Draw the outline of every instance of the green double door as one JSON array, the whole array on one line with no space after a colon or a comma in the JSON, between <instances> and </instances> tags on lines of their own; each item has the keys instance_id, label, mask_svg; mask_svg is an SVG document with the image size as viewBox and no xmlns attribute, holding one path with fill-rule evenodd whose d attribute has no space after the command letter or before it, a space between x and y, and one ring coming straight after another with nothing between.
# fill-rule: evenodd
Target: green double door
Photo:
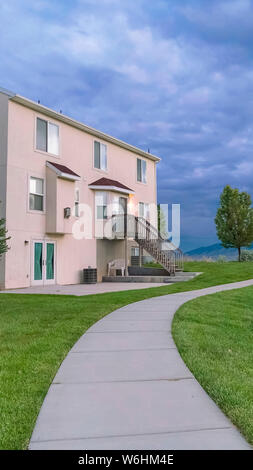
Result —
<instances>
[{"instance_id":1,"label":"green double door","mask_svg":"<svg viewBox=\"0 0 253 470\"><path fill-rule=\"evenodd\" d=\"M55 282L56 251L56 243L53 241L37 240L33 242L32 271L32 285L41 285L54 284Z\"/></svg>"}]
</instances>

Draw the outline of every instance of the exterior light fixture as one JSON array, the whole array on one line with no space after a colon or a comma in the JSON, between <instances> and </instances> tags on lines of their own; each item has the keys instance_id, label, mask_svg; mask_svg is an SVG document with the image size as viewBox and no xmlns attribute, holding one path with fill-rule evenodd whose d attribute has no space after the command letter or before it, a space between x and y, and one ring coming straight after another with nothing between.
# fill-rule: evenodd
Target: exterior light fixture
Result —
<instances>
[{"instance_id":1,"label":"exterior light fixture","mask_svg":"<svg viewBox=\"0 0 253 470\"><path fill-rule=\"evenodd\" d=\"M65 209L64 207L64 218L69 218L71 215L71 209L70 207L66 207Z\"/></svg>"}]
</instances>

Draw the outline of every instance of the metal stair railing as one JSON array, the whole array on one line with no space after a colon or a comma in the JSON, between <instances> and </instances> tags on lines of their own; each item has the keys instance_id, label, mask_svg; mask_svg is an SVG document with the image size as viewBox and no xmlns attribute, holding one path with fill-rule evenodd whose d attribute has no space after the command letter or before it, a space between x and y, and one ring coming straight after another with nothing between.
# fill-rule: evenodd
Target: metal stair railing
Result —
<instances>
[{"instance_id":1,"label":"metal stair railing","mask_svg":"<svg viewBox=\"0 0 253 470\"><path fill-rule=\"evenodd\" d=\"M161 235L161 233L144 218L140 217L135 217L135 239L138 244L146 250L149 254L155 258L157 262L163 266L168 272L171 275L175 275L176 269L182 269L182 254L181 250L176 249L172 243L166 241L166 243L170 245L171 249L166 251L162 250L162 245L165 241Z\"/></svg>"},{"instance_id":2,"label":"metal stair railing","mask_svg":"<svg viewBox=\"0 0 253 470\"><path fill-rule=\"evenodd\" d=\"M139 217L132 215L119 214L112 216L112 222L114 227L118 226L118 229L113 229L114 233L117 238L122 238L126 236L126 225L127 227L127 234L136 240L135 241L143 248L160 264L165 268L170 275L175 275L177 270L183 270L183 254L181 250L173 245L173 243L164 239L158 229L151 225L150 222L143 217ZM167 250L163 250L161 246L165 243L171 248Z\"/></svg>"}]
</instances>

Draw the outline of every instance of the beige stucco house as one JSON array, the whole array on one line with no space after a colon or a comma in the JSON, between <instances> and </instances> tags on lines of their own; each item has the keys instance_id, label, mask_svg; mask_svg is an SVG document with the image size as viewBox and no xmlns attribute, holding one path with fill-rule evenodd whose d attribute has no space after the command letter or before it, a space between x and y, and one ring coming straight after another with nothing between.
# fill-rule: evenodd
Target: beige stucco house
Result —
<instances>
[{"instance_id":1,"label":"beige stucco house","mask_svg":"<svg viewBox=\"0 0 253 470\"><path fill-rule=\"evenodd\" d=\"M155 225L156 189L156 166L159 158L94 129L19 95L0 89L0 215L6 218L6 225L11 239L9 243L11 249L0 259L0 288L14 288L55 283L60 284L73 284L81 282L83 269L90 266L98 269L98 281L107 271L108 262L117 258L124 258L126 251L126 241L113 229L110 236L110 227L113 215L125 213L150 218L153 213ZM129 237L127 243L127 255L129 260L135 241Z\"/></svg>"}]
</instances>

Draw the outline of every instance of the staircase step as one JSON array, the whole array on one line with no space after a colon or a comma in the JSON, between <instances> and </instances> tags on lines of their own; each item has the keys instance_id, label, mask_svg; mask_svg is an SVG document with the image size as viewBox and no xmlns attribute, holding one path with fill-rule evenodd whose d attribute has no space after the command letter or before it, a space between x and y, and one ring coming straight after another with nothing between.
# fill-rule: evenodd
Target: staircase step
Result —
<instances>
[{"instance_id":1,"label":"staircase step","mask_svg":"<svg viewBox=\"0 0 253 470\"><path fill-rule=\"evenodd\" d=\"M169 275L174 274L176 270L179 271L180 259L177 254L171 253L166 252L160 249L157 243L157 239L149 239L151 238L146 239L140 238L141 239L136 238L135 241L142 247L167 271ZM153 227L153 233L156 232L159 240L159 232ZM147 235L145 236L149 237L148 233L146 231ZM177 265L174 263L177 262Z\"/></svg>"},{"instance_id":2,"label":"staircase step","mask_svg":"<svg viewBox=\"0 0 253 470\"><path fill-rule=\"evenodd\" d=\"M127 283L125 282L132 283L169 283L174 282L171 280L175 278L174 277L166 276L103 276L102 281L103 282L108 282Z\"/></svg>"},{"instance_id":3,"label":"staircase step","mask_svg":"<svg viewBox=\"0 0 253 470\"><path fill-rule=\"evenodd\" d=\"M182 282L193 279L196 275L201 274L199 273L182 273L186 275L180 276L182 275L170 276L103 276L102 281L103 282L113 282L122 283L126 282L131 283L129 282L136 283L165 283L169 284L178 282Z\"/></svg>"}]
</instances>

